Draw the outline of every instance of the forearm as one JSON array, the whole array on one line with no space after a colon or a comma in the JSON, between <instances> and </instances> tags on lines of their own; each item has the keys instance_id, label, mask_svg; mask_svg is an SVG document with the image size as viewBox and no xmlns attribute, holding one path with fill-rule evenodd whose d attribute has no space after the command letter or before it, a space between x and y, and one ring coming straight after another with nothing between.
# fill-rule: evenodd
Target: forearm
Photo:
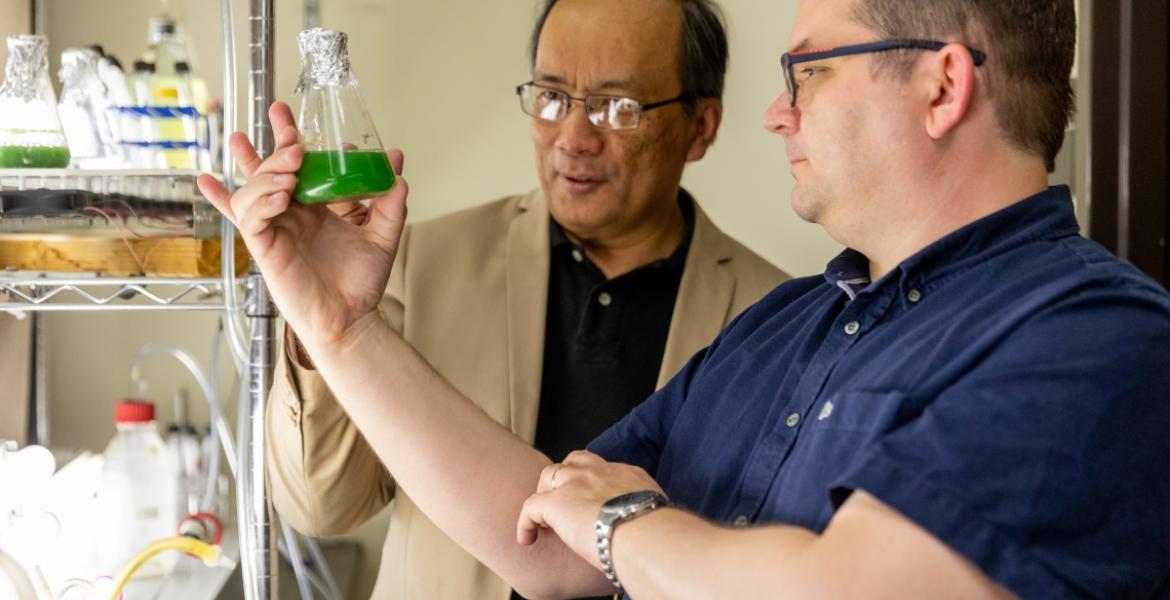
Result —
<instances>
[{"instance_id":1,"label":"forearm","mask_svg":"<svg viewBox=\"0 0 1170 600\"><path fill-rule=\"evenodd\" d=\"M542 536L539 544L524 548L516 543L515 525L525 499L535 490L541 469L550 462L463 397L447 383L375 313L359 320L345 340L327 348L308 347L319 369L341 403L400 486L445 533L516 587L537 591L542 595L556 595L596 584L598 573L551 535Z\"/></svg>"},{"instance_id":2,"label":"forearm","mask_svg":"<svg viewBox=\"0 0 1170 600\"><path fill-rule=\"evenodd\" d=\"M675 509L663 509L617 526L613 539L613 558L617 577L634 598L819 598L827 588L808 587L809 576L817 572L807 559L819 537L810 531L793 527L773 527L737 530L715 525L687 512Z\"/></svg>"},{"instance_id":3,"label":"forearm","mask_svg":"<svg viewBox=\"0 0 1170 600\"><path fill-rule=\"evenodd\" d=\"M613 540L613 555L617 575L635 598L793 598L804 600L843 598L938 598L1003 600L1015 597L984 574L976 566L910 520L863 491L856 491L836 513L822 535L797 527L780 525L737 529L717 526L680 510L664 509L617 526Z\"/></svg>"}]
</instances>

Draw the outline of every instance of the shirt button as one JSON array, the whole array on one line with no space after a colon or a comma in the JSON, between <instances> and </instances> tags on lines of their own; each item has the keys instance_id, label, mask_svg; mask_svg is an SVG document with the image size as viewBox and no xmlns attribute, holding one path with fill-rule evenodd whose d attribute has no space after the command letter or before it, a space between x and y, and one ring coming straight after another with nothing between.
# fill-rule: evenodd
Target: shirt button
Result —
<instances>
[{"instance_id":1,"label":"shirt button","mask_svg":"<svg viewBox=\"0 0 1170 600\"><path fill-rule=\"evenodd\" d=\"M801 418L799 413L793 413L787 417L786 422L787 427L792 428L796 427L799 423Z\"/></svg>"},{"instance_id":2,"label":"shirt button","mask_svg":"<svg viewBox=\"0 0 1170 600\"><path fill-rule=\"evenodd\" d=\"M907 297L908 301L912 303L917 303L921 300L922 296L921 292L917 289L913 289L908 292Z\"/></svg>"},{"instance_id":3,"label":"shirt button","mask_svg":"<svg viewBox=\"0 0 1170 600\"><path fill-rule=\"evenodd\" d=\"M734 524L737 528L745 528L749 523L748 517L741 515L735 519Z\"/></svg>"},{"instance_id":4,"label":"shirt button","mask_svg":"<svg viewBox=\"0 0 1170 600\"><path fill-rule=\"evenodd\" d=\"M575 261L579 263L584 261L584 256L582 252L578 249L574 248L571 253L572 257Z\"/></svg>"},{"instance_id":5,"label":"shirt button","mask_svg":"<svg viewBox=\"0 0 1170 600\"><path fill-rule=\"evenodd\" d=\"M598 301L601 306L606 307L610 306L613 300L612 296L606 292L601 292L598 296Z\"/></svg>"},{"instance_id":6,"label":"shirt button","mask_svg":"<svg viewBox=\"0 0 1170 600\"><path fill-rule=\"evenodd\" d=\"M846 334L851 336L857 334L861 328L860 323L856 321L852 321L845 325L844 330Z\"/></svg>"}]
</instances>

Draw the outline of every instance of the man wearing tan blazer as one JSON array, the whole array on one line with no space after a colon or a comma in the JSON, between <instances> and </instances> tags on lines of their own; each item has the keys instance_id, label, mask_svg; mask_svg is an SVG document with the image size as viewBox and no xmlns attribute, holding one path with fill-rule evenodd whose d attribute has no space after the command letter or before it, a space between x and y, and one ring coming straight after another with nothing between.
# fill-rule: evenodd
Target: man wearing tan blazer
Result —
<instances>
[{"instance_id":1,"label":"man wearing tan blazer","mask_svg":"<svg viewBox=\"0 0 1170 600\"><path fill-rule=\"evenodd\" d=\"M555 1L549 1L533 36L541 42L532 82L518 87L522 109L531 115L542 188L406 228L380 310L411 346L468 399L529 444L539 441L550 394L588 397L582 406L569 407L569 415L604 409L620 417L630 406L600 406L611 398L586 390L596 367L550 357L548 322L587 323L579 311L617 311L630 294L596 292L615 281L651 277L636 293L646 296L668 281L678 292L641 310L658 310L659 329L627 318L614 347L626 345L625 366L654 364L636 401L663 385L731 320L787 276L718 229L679 183L684 164L701 158L718 129L726 43L717 9L705 0L656 0L598 8L588 2L564 2L565 10L552 11ZM348 533L395 500L374 597L401 599L508 599L511 588L439 530L397 486L297 344L290 329L268 407L270 478L277 511L299 531L316 536ZM569 47L607 47L588 37L594 35L647 40L604 58L604 81L636 78L627 88L603 86L601 93L614 94L608 114L585 116L573 106L595 91L586 81L575 87L557 60ZM676 39L685 19L699 49L683 59L697 71L717 64L717 82L677 81L680 68L661 68L680 59L661 51L660 39ZM562 279L585 274L580 267L604 282L585 295ZM564 443L568 449L578 448L616 420L616 416ZM649 10L661 35L633 35ZM630 348L643 348L648 328L656 357L628 356ZM622 117L630 98L654 103ZM622 364L608 372L624 386ZM274 111L274 131L290 115ZM583 369L560 382L564 369Z\"/></svg>"}]
</instances>

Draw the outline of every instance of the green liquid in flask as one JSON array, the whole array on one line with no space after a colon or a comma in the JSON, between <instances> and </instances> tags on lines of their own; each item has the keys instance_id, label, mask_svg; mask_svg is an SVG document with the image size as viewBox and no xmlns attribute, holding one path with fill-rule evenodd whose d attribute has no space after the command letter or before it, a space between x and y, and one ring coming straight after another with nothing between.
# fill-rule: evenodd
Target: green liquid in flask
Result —
<instances>
[{"instance_id":1,"label":"green liquid in flask","mask_svg":"<svg viewBox=\"0 0 1170 600\"><path fill-rule=\"evenodd\" d=\"M62 168L68 166L70 159L70 154L67 147L38 146L5 146L0 148L0 168Z\"/></svg>"},{"instance_id":2,"label":"green liquid in flask","mask_svg":"<svg viewBox=\"0 0 1170 600\"><path fill-rule=\"evenodd\" d=\"M395 178L386 154L380 151L307 151L304 155L302 165L297 174L298 180L293 196L301 204L317 204L360 200L385 192L393 186Z\"/></svg>"}]
</instances>

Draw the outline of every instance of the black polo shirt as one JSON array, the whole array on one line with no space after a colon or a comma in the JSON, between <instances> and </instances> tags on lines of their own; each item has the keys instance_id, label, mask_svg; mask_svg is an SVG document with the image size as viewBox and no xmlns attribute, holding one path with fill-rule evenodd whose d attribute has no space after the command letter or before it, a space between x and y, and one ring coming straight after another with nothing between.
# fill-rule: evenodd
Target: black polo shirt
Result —
<instances>
[{"instance_id":1,"label":"black polo shirt","mask_svg":"<svg viewBox=\"0 0 1170 600\"><path fill-rule=\"evenodd\" d=\"M657 260L609 280L586 255L584 248L570 241L555 220L550 222L550 270L540 403L535 446L556 462L573 450L581 449L655 391L671 319L694 227L694 201L684 192L680 192L679 203L686 221L685 235L677 248L668 258Z\"/></svg>"}]
</instances>

